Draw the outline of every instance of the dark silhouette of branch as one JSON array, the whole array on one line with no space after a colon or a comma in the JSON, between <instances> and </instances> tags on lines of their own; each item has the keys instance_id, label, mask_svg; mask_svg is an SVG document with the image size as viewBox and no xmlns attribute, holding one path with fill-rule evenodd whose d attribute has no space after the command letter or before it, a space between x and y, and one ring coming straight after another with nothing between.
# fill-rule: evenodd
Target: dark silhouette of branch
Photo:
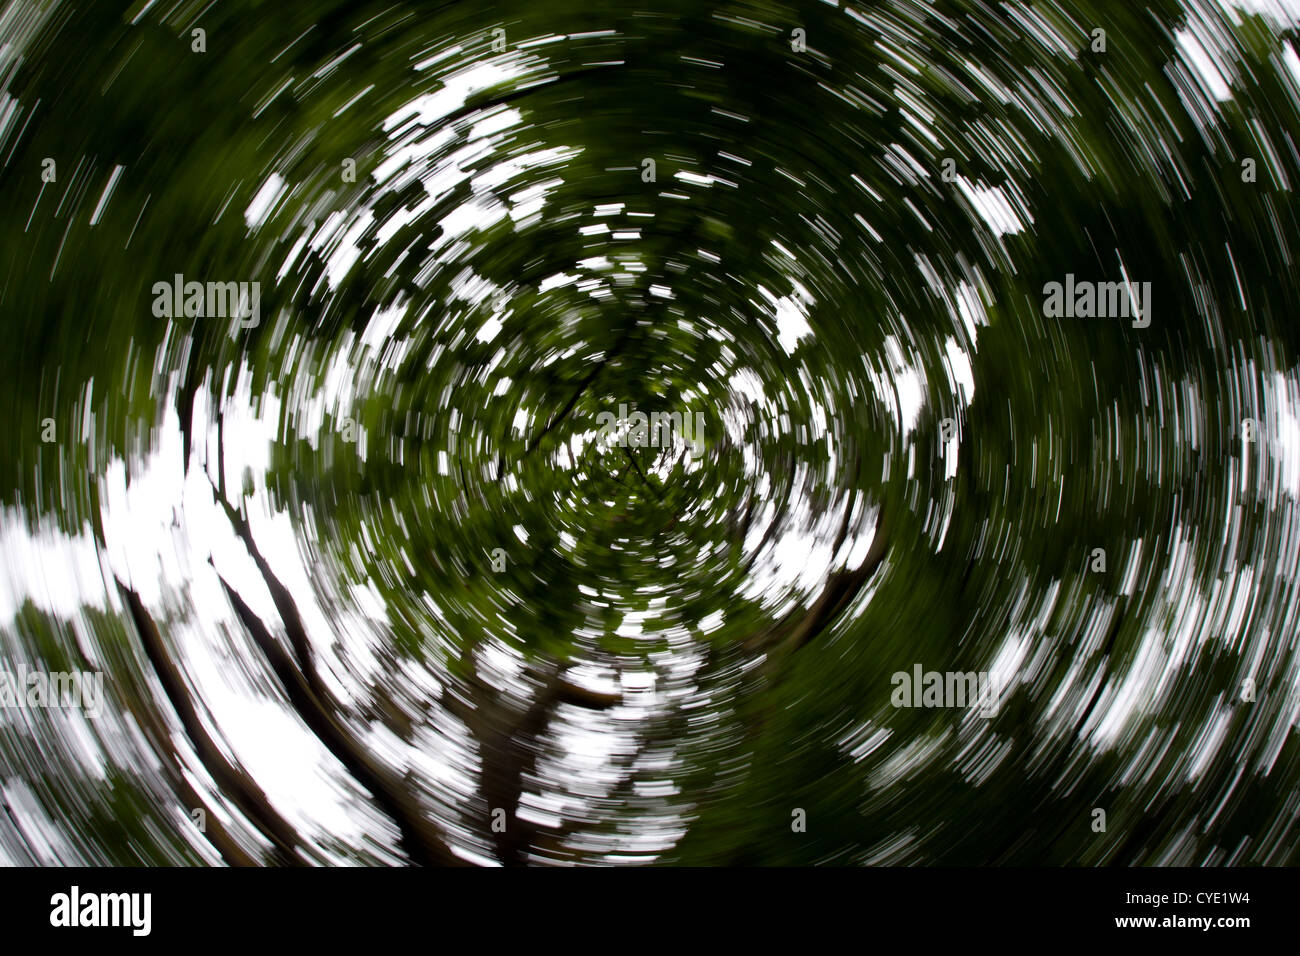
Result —
<instances>
[{"instance_id":1,"label":"dark silhouette of branch","mask_svg":"<svg viewBox=\"0 0 1300 956\"><path fill-rule=\"evenodd\" d=\"M218 492L217 488L213 486L214 500L221 506L256 565L266 585L284 625L299 668L312 691L322 700L328 693L315 668L315 656L303 622L291 594L274 573L254 542L247 519L224 498Z\"/></svg>"},{"instance_id":2,"label":"dark silhouette of branch","mask_svg":"<svg viewBox=\"0 0 1300 956\"><path fill-rule=\"evenodd\" d=\"M631 336L631 328L627 328L611 348L583 379L575 389L571 397L561 410L530 442L525 451L523 458L527 458L537 447L545 436L567 417L576 405L582 395L609 363L613 359L623 350ZM499 457L498 470L498 482L501 477L501 465Z\"/></svg>"},{"instance_id":3,"label":"dark silhouette of branch","mask_svg":"<svg viewBox=\"0 0 1300 956\"><path fill-rule=\"evenodd\" d=\"M599 710L615 706L622 695L591 690L570 681L557 671L548 671L541 675L541 688L521 715L512 714L502 701L499 693L474 673L469 680L472 698L469 703L447 694L448 708L466 724L478 743L482 761L481 792L490 814L502 809L505 813L504 828L492 830L492 841L498 861L508 867L525 865L527 851L538 844L539 836L535 825L519 817L518 812L528 776L534 772L541 749L540 744L556 706L563 703Z\"/></svg>"},{"instance_id":4,"label":"dark silhouette of branch","mask_svg":"<svg viewBox=\"0 0 1300 956\"><path fill-rule=\"evenodd\" d=\"M402 836L403 847L414 862L420 865L466 865L451 852L404 783L392 770L373 758L354 738L337 718L340 708L332 696L318 697L307 677L272 636L265 626L224 578L219 578L236 613L269 663L291 704L307 726L358 782L369 790L376 803L395 821Z\"/></svg>"},{"instance_id":5,"label":"dark silhouette of branch","mask_svg":"<svg viewBox=\"0 0 1300 956\"><path fill-rule=\"evenodd\" d=\"M465 865L447 846L403 781L388 768L372 758L337 719L343 709L317 674L314 652L305 626L292 595L274 573L256 545L246 518L220 495L215 484L212 491L257 566L283 624L294 654L292 659L224 578L220 578L234 609L278 677L288 699L304 722L357 780L368 789L378 805L392 817L402 835L402 844L412 861L420 865Z\"/></svg>"},{"instance_id":6,"label":"dark silhouette of branch","mask_svg":"<svg viewBox=\"0 0 1300 956\"><path fill-rule=\"evenodd\" d=\"M658 490L651 485L636 459L626 447L622 448L625 455L631 463L638 476L647 489L650 490L657 500L662 503L663 499Z\"/></svg>"},{"instance_id":7,"label":"dark silhouette of branch","mask_svg":"<svg viewBox=\"0 0 1300 956\"><path fill-rule=\"evenodd\" d=\"M156 625L136 592L117 580L118 589L131 614L147 655L164 690L199 758L210 775L246 817L260 829L276 848L276 862L285 865L302 865L304 861L297 854L300 838L292 826L274 810L265 794L245 771L231 764L207 732L190 698L179 670L171 659ZM221 851L233 865L255 865L253 861L232 842Z\"/></svg>"},{"instance_id":8,"label":"dark silhouette of branch","mask_svg":"<svg viewBox=\"0 0 1300 956\"><path fill-rule=\"evenodd\" d=\"M779 622L746 640L743 644L748 651L768 653L768 658L764 670L770 675L775 674L788 658L825 630L852 601L874 574L885 558L889 542L888 523L882 507L879 515L874 537L866 555L857 569L837 571L831 575L814 603L805 612L793 611ZM846 508L844 525L837 540L836 551L843 542L852 506Z\"/></svg>"}]
</instances>

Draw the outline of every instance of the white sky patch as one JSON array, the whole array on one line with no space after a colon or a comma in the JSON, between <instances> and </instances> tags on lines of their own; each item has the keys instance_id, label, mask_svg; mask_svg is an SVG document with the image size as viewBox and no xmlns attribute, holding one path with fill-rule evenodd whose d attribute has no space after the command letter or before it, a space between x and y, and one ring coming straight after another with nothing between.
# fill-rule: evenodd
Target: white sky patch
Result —
<instances>
[{"instance_id":1,"label":"white sky patch","mask_svg":"<svg viewBox=\"0 0 1300 956\"><path fill-rule=\"evenodd\" d=\"M988 679L993 692L998 697L998 706L1005 701L1018 682L1022 671L1022 664L1030 648L1030 641L1025 635L1007 635L988 669Z\"/></svg>"},{"instance_id":2,"label":"white sky patch","mask_svg":"<svg viewBox=\"0 0 1300 956\"><path fill-rule=\"evenodd\" d=\"M1190 751L1193 761L1187 773L1188 778L1193 780L1201 776L1223 743L1230 722L1234 714L1233 708L1226 706L1221 702L1202 729Z\"/></svg>"},{"instance_id":3,"label":"white sky patch","mask_svg":"<svg viewBox=\"0 0 1300 956\"><path fill-rule=\"evenodd\" d=\"M675 173L675 178L694 185L701 185L707 187L711 187L715 181L713 177L709 175L702 175L685 170Z\"/></svg>"},{"instance_id":4,"label":"white sky patch","mask_svg":"<svg viewBox=\"0 0 1300 956\"><path fill-rule=\"evenodd\" d=\"M431 128L439 127L447 116L464 106L471 95L499 84L507 84L524 76L527 72L519 63L504 64L497 60L480 60L440 78L443 85L437 90L419 97L397 110L384 121L384 130L389 133L416 124ZM423 62L426 66L436 62L437 57Z\"/></svg>"},{"instance_id":5,"label":"white sky patch","mask_svg":"<svg viewBox=\"0 0 1300 956\"><path fill-rule=\"evenodd\" d=\"M958 286L956 292L956 301L959 315L967 333L968 340L974 348L977 337L977 329L981 326L987 326L989 322L987 314L976 290L970 283L963 281Z\"/></svg>"},{"instance_id":6,"label":"white sky patch","mask_svg":"<svg viewBox=\"0 0 1300 956\"><path fill-rule=\"evenodd\" d=\"M511 108L502 108L487 113L472 126L468 139L473 140L490 136L504 131L521 122L523 117L519 111Z\"/></svg>"},{"instance_id":7,"label":"white sky patch","mask_svg":"<svg viewBox=\"0 0 1300 956\"><path fill-rule=\"evenodd\" d=\"M890 363L890 371L888 379L897 397L897 412L900 429L904 435L914 430L925 402L925 381L923 373L919 367L908 361L896 337L890 336L886 342L886 354Z\"/></svg>"},{"instance_id":8,"label":"white sky patch","mask_svg":"<svg viewBox=\"0 0 1300 956\"><path fill-rule=\"evenodd\" d=\"M1191 71L1193 76L1205 91L1217 101L1222 102L1233 98L1227 72L1230 68L1208 50L1200 38L1190 29L1182 29L1174 33L1180 55Z\"/></svg>"},{"instance_id":9,"label":"white sky patch","mask_svg":"<svg viewBox=\"0 0 1300 956\"><path fill-rule=\"evenodd\" d=\"M764 389L762 378L752 369L748 367L742 367L734 372L729 383L730 390L736 394L748 399L762 409L772 410L774 405Z\"/></svg>"},{"instance_id":10,"label":"white sky patch","mask_svg":"<svg viewBox=\"0 0 1300 956\"><path fill-rule=\"evenodd\" d=\"M851 571L860 568L878 532L878 509L874 510L866 522L861 521L864 508L862 499L858 499L850 519L851 526L858 529L848 537L835 559L836 563Z\"/></svg>"},{"instance_id":11,"label":"white sky patch","mask_svg":"<svg viewBox=\"0 0 1300 956\"><path fill-rule=\"evenodd\" d=\"M555 179L531 183L504 202L495 192L525 172L565 162L581 150L555 147L491 161L494 153L524 119L518 109L499 107L478 114L464 144L456 148L457 132L443 121L477 92L522 78L529 71L520 61L504 66L496 62L481 62L442 77L443 87L401 106L382 125L388 137L384 158L372 173L377 196L419 182L426 191L423 201L393 210L376 226L373 209L363 206L349 217L332 213L310 239L310 247L326 254L328 283L335 288L362 258L361 239L373 232L373 246L383 246L404 228L437 207L451 190L471 180L472 199L449 210L437 224L442 231L428 248L439 256L425 269L432 270L444 265L459 249L458 241L475 231L489 228L509 217L517 224L524 224L539 216L550 191L562 181ZM282 181L274 175L248 210L249 222L263 222L278 199ZM428 66L442 58L441 54L423 63Z\"/></svg>"},{"instance_id":12,"label":"white sky patch","mask_svg":"<svg viewBox=\"0 0 1300 956\"><path fill-rule=\"evenodd\" d=\"M1238 11L1250 14L1258 14L1274 20L1277 24L1292 26L1300 25L1300 0L1219 0L1219 6L1234 16Z\"/></svg>"},{"instance_id":13,"label":"white sky patch","mask_svg":"<svg viewBox=\"0 0 1300 956\"><path fill-rule=\"evenodd\" d=\"M539 285L538 291L543 293L572 284L578 281L579 276L566 273L556 273L544 279Z\"/></svg>"},{"instance_id":14,"label":"white sky patch","mask_svg":"<svg viewBox=\"0 0 1300 956\"><path fill-rule=\"evenodd\" d=\"M800 339L813 337L813 327L809 323L809 306L814 303L813 295L798 281L793 281L794 294L778 298L762 285L758 287L758 292L770 305L776 321L776 340L789 356L793 354L800 344Z\"/></svg>"},{"instance_id":15,"label":"white sky patch","mask_svg":"<svg viewBox=\"0 0 1300 956\"><path fill-rule=\"evenodd\" d=\"M644 629L644 622L648 614L632 611L624 615L615 632L619 637L634 638L642 636Z\"/></svg>"},{"instance_id":16,"label":"white sky patch","mask_svg":"<svg viewBox=\"0 0 1300 956\"><path fill-rule=\"evenodd\" d=\"M813 331L808 321L808 312L805 303L811 300L793 296L785 296L776 301L774 316L778 332L778 342L787 354L793 354L797 348L801 339L813 337Z\"/></svg>"},{"instance_id":17,"label":"white sky patch","mask_svg":"<svg viewBox=\"0 0 1300 956\"><path fill-rule=\"evenodd\" d=\"M876 533L878 509L869 510L860 498L849 515L850 537L836 554L834 547L849 503L841 499L828 508L813 507L801 490L806 487L807 469L800 464L790 479L795 492L783 518L779 516L771 500L760 506L743 545L745 553L751 553L766 535L772 522L780 519L784 525L761 555L756 556L750 576L742 587L743 594L770 607L774 616L781 617L820 592L832 570L859 567ZM767 494L768 474L759 472L755 478L756 491L762 501ZM757 462L747 458L747 474L760 468Z\"/></svg>"},{"instance_id":18,"label":"white sky patch","mask_svg":"<svg viewBox=\"0 0 1300 956\"><path fill-rule=\"evenodd\" d=\"M75 617L83 603L102 608L104 604L104 584L97 546L88 528L75 536L66 535L51 522L41 520L34 533L28 530L26 521L16 509L5 508L0 515L0 622L10 622L22 604L29 600L41 611L62 618Z\"/></svg>"},{"instance_id":19,"label":"white sky patch","mask_svg":"<svg viewBox=\"0 0 1300 956\"><path fill-rule=\"evenodd\" d=\"M1015 234L1024 231L1025 224L1005 192L1001 187L991 187L972 182L960 175L956 181L970 203L996 236ZM1032 218L1026 211L1025 216L1032 222Z\"/></svg>"},{"instance_id":20,"label":"white sky patch","mask_svg":"<svg viewBox=\"0 0 1300 956\"><path fill-rule=\"evenodd\" d=\"M285 191L285 181L276 173L272 173L255 196L245 212L244 216L247 227L251 230L260 228L265 222Z\"/></svg>"},{"instance_id":21,"label":"white sky patch","mask_svg":"<svg viewBox=\"0 0 1300 956\"><path fill-rule=\"evenodd\" d=\"M492 341L503 328L502 322L496 317L492 315L484 324L475 337L480 342L486 343Z\"/></svg>"},{"instance_id":22,"label":"white sky patch","mask_svg":"<svg viewBox=\"0 0 1300 956\"><path fill-rule=\"evenodd\" d=\"M1300 499L1300 383L1296 375L1288 376L1276 371L1265 380L1263 392L1265 407L1273 410L1264 426L1266 437L1262 439L1270 451L1274 470L1269 485L1289 494L1294 499Z\"/></svg>"},{"instance_id":23,"label":"white sky patch","mask_svg":"<svg viewBox=\"0 0 1300 956\"><path fill-rule=\"evenodd\" d=\"M970 358L953 337L947 337L945 343L945 367L961 404L969 405L973 399L975 388L974 376Z\"/></svg>"},{"instance_id":24,"label":"white sky patch","mask_svg":"<svg viewBox=\"0 0 1300 956\"><path fill-rule=\"evenodd\" d=\"M1164 649L1165 636L1157 630L1148 630L1144 635L1132 664L1118 683L1110 681L1088 722L1096 727L1090 737L1095 746L1106 748L1114 746L1121 737L1128 722L1138 715L1159 709L1160 701L1160 690L1168 677L1171 661Z\"/></svg>"},{"instance_id":25,"label":"white sky patch","mask_svg":"<svg viewBox=\"0 0 1300 956\"><path fill-rule=\"evenodd\" d=\"M717 609L699 621L699 628L702 633L709 634L721 628L724 622L724 615L721 609Z\"/></svg>"}]
</instances>

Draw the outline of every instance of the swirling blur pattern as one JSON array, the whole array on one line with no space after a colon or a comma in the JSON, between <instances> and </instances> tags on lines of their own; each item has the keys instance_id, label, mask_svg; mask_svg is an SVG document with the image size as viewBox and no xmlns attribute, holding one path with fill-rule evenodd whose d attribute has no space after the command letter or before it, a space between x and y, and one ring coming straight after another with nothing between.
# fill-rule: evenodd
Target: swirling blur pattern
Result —
<instances>
[{"instance_id":1,"label":"swirling blur pattern","mask_svg":"<svg viewBox=\"0 0 1300 956\"><path fill-rule=\"evenodd\" d=\"M12 864L1280 864L1300 862L1300 593L1300 269L1300 61L1296 2L1092 2L557 0L499 3L15 0L0 15L0 415L0 862ZM995 707L921 699L930 672L981 675ZM636 441L636 412L680 414L648 444Z\"/></svg>"}]
</instances>

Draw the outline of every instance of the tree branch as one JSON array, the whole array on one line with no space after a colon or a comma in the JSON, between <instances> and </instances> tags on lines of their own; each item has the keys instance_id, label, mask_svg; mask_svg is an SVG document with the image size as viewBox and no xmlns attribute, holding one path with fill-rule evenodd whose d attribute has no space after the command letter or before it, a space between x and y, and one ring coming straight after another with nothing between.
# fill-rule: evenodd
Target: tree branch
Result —
<instances>
[{"instance_id":1,"label":"tree branch","mask_svg":"<svg viewBox=\"0 0 1300 956\"><path fill-rule=\"evenodd\" d=\"M301 841L294 828L274 810L265 794L243 770L232 765L207 732L189 696L180 672L169 656L157 627L137 593L117 580L118 589L130 612L149 659L167 696L198 756L212 778L246 817L256 825L275 846L277 862L286 865L302 865L304 861L298 856L297 849ZM253 865L253 861L239 849L237 859L226 858L236 865Z\"/></svg>"}]
</instances>

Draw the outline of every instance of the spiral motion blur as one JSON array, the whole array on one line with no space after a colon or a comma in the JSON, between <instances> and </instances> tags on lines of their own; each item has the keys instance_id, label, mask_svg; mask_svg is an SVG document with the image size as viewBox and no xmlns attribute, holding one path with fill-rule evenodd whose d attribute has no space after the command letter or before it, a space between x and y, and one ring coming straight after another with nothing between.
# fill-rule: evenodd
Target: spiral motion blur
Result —
<instances>
[{"instance_id":1,"label":"spiral motion blur","mask_svg":"<svg viewBox=\"0 0 1300 956\"><path fill-rule=\"evenodd\" d=\"M0 864L923 864L1300 864L1300 336L1299 332L1300 5L1269 0L1109 2L547 0L502 4L362 2L14 2L0 16L0 416Z\"/></svg>"}]
</instances>

